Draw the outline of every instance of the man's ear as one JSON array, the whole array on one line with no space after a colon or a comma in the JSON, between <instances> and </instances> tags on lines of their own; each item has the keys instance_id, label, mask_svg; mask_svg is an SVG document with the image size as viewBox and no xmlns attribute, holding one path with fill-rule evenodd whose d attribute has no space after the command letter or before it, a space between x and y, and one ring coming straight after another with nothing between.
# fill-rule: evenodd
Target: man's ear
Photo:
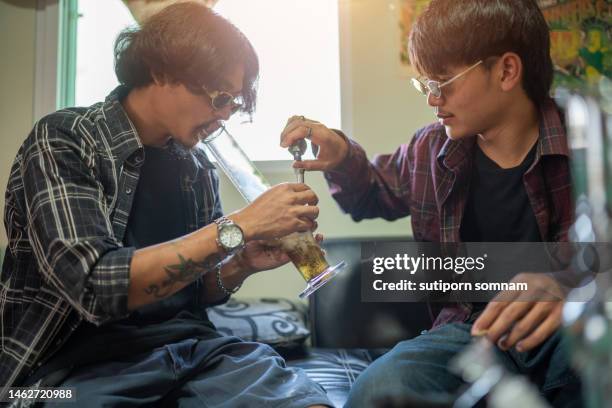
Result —
<instances>
[{"instance_id":1,"label":"man's ear","mask_svg":"<svg viewBox=\"0 0 612 408\"><path fill-rule=\"evenodd\" d=\"M153 84L160 87L167 86L174 87L180 85L180 81L173 79L169 76L165 74L161 73L152 72L151 75L153 82Z\"/></svg>"},{"instance_id":2,"label":"man's ear","mask_svg":"<svg viewBox=\"0 0 612 408\"><path fill-rule=\"evenodd\" d=\"M158 86L163 86L167 84L169 82L168 81L165 75L160 73L152 72L151 71L151 76L154 84Z\"/></svg>"},{"instance_id":3,"label":"man's ear","mask_svg":"<svg viewBox=\"0 0 612 408\"><path fill-rule=\"evenodd\" d=\"M174 86L179 85L179 81L173 79L167 75L162 73L151 72L151 76L154 84L161 87L166 86Z\"/></svg>"},{"instance_id":4,"label":"man's ear","mask_svg":"<svg viewBox=\"0 0 612 408\"><path fill-rule=\"evenodd\" d=\"M507 52L500 57L496 64L497 66L497 72L501 89L506 92L513 90L517 86L521 87L523 74L523 66L521 58L515 52Z\"/></svg>"}]
</instances>

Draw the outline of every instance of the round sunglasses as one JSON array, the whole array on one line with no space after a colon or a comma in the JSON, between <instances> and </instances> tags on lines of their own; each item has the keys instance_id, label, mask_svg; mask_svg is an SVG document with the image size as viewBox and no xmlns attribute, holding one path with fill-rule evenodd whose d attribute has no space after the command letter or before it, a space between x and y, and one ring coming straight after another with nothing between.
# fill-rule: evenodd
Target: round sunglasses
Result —
<instances>
[{"instance_id":1,"label":"round sunglasses","mask_svg":"<svg viewBox=\"0 0 612 408\"><path fill-rule=\"evenodd\" d=\"M242 95L235 96L227 92L223 91L210 91L204 86L202 86L203 91L207 94L211 101L212 108L216 110L222 110L231 104L231 113L233 114L239 110L244 104L244 100Z\"/></svg>"}]
</instances>

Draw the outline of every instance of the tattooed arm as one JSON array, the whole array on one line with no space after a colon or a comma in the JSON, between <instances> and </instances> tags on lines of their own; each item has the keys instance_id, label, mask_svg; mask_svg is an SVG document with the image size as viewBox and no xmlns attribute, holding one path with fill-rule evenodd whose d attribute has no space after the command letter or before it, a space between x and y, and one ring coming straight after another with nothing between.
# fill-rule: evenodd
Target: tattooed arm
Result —
<instances>
[{"instance_id":1,"label":"tattooed arm","mask_svg":"<svg viewBox=\"0 0 612 408\"><path fill-rule=\"evenodd\" d=\"M207 300L212 303L223 296L213 279L215 274L210 273L225 256L216 243L217 233L217 226L212 224L172 241L136 250L131 261L128 294L128 309L132 311L144 305L169 297L202 275L206 274ZM312 229L318 212L316 195L305 184L291 184L285 183L273 187L248 206L228 217L242 228L247 246L243 252L247 254L245 262L240 262L240 258L236 257L224 264L222 271L223 284L228 288L235 288L249 275L260 270L268 269L287 260L263 248L257 241L278 238L296 231L304 231Z\"/></svg>"},{"instance_id":2,"label":"tattooed arm","mask_svg":"<svg viewBox=\"0 0 612 408\"><path fill-rule=\"evenodd\" d=\"M128 310L134 310L144 305L169 297L195 280L200 276L214 269L224 256L216 244L216 225L211 224L193 233L169 242L144 248L135 251L130 268L130 280L128 292Z\"/></svg>"}]
</instances>

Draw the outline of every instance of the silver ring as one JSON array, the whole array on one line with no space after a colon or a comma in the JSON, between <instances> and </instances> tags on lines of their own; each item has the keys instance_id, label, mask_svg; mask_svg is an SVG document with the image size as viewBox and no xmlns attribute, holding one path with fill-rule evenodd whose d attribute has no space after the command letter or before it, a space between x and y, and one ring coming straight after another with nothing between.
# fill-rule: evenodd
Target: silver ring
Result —
<instances>
[{"instance_id":1,"label":"silver ring","mask_svg":"<svg viewBox=\"0 0 612 408\"><path fill-rule=\"evenodd\" d=\"M311 127L307 127L308 131L307 136L306 134L305 138L310 140L312 135L312 129Z\"/></svg>"},{"instance_id":2,"label":"silver ring","mask_svg":"<svg viewBox=\"0 0 612 408\"><path fill-rule=\"evenodd\" d=\"M301 119L299 120L305 121L306 120L304 116L302 115L301 115L297 117L299 118L297 119Z\"/></svg>"}]
</instances>

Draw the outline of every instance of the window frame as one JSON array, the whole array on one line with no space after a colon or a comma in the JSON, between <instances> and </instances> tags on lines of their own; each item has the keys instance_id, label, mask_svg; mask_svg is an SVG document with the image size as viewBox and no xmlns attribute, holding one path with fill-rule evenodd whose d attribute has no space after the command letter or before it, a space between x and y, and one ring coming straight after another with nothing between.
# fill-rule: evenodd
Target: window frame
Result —
<instances>
[{"instance_id":1,"label":"window frame","mask_svg":"<svg viewBox=\"0 0 612 408\"><path fill-rule=\"evenodd\" d=\"M77 59L77 28L79 15L78 14L78 0L60 0L59 6L58 49L58 84L57 107L62 108L74 105L75 101L76 65Z\"/></svg>"}]
</instances>

